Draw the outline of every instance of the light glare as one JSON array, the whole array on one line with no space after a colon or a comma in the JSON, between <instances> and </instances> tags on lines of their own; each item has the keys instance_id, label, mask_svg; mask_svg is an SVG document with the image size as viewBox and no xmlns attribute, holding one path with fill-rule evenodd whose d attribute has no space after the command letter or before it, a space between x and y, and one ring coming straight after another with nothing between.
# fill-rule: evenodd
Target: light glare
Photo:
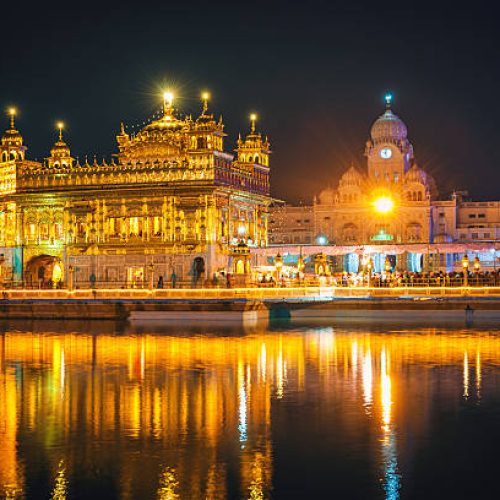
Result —
<instances>
[{"instance_id":1,"label":"light glare","mask_svg":"<svg viewBox=\"0 0 500 500\"><path fill-rule=\"evenodd\" d=\"M377 212L382 214L386 214L392 211L394 207L394 203L392 199L386 196L384 196L377 198L374 202L374 207Z\"/></svg>"}]
</instances>

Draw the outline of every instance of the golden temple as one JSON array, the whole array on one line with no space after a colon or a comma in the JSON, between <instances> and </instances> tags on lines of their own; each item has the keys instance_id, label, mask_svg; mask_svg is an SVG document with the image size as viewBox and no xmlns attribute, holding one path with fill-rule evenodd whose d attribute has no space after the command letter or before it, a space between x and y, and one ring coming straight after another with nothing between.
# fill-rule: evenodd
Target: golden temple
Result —
<instances>
[{"instance_id":1,"label":"golden temple","mask_svg":"<svg viewBox=\"0 0 500 500\"><path fill-rule=\"evenodd\" d=\"M243 138L239 136L234 154L224 151L225 132L222 117L217 120L208 108L209 94L203 93L201 112L195 120L189 115L182 115L173 107L173 94L165 93L162 113L136 133L127 133L123 123L117 137L118 151L111 162L80 162L74 159L63 135L64 124L57 123L58 137L45 162L27 160L24 140L15 123L16 109L9 109L10 125L2 137L0 151L0 251L3 255L1 270L3 280L35 286L54 286L67 280L69 272L74 273L74 285L135 286L166 281L172 276L178 281L189 280L195 285L211 279L219 273L246 273L249 263L241 258L241 247L265 246L267 242L267 218L270 201L269 166L270 145L268 139L255 130L256 115L251 115L251 131Z\"/></svg>"}]
</instances>

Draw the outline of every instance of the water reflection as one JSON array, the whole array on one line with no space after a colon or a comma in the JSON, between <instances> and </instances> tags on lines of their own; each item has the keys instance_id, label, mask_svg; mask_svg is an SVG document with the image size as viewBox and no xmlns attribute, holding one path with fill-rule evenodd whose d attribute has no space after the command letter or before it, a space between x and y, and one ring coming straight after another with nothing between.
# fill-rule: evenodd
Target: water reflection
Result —
<instances>
[{"instance_id":1,"label":"water reflection","mask_svg":"<svg viewBox=\"0 0 500 500\"><path fill-rule=\"evenodd\" d=\"M287 474L283 464L295 441L305 453L292 458L308 472L301 480L305 492L313 486L307 482L316 472L307 455L328 462L338 455L346 462L351 456L368 464L363 470L359 488L367 488L365 495L396 500L405 484L405 471L400 458L409 454L408 435L426 435L433 397L447 401L475 394L478 403L488 395L484 364L497 367L500 362L500 337L479 331L467 335L426 330L386 333L338 330L329 327L275 332L265 331L230 336L194 335L187 331L174 335L143 333L137 335L36 333L8 331L2 335L0 346L0 489L4 497L37 496L56 499L72 498L79 492L81 498L251 498L286 497L280 477ZM341 484L342 478L324 475L317 475L327 485ZM446 373L436 374L432 368L446 369Z\"/></svg>"}]
</instances>

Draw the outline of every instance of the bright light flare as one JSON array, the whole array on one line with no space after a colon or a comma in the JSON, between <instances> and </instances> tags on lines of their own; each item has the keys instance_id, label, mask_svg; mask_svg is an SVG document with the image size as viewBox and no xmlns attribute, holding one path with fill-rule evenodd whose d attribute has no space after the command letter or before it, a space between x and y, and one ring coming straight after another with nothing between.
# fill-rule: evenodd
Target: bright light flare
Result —
<instances>
[{"instance_id":1,"label":"bright light flare","mask_svg":"<svg viewBox=\"0 0 500 500\"><path fill-rule=\"evenodd\" d=\"M170 106L172 105L174 98L174 94L170 91L165 91L163 94L164 102Z\"/></svg>"},{"instance_id":2,"label":"bright light flare","mask_svg":"<svg viewBox=\"0 0 500 500\"><path fill-rule=\"evenodd\" d=\"M210 99L210 93L208 92L203 92L202 94L202 98L205 102L206 101Z\"/></svg>"},{"instance_id":3,"label":"bright light flare","mask_svg":"<svg viewBox=\"0 0 500 500\"><path fill-rule=\"evenodd\" d=\"M17 113L17 111L15 107L10 107L8 110L8 114L11 116L15 116Z\"/></svg>"},{"instance_id":4,"label":"bright light flare","mask_svg":"<svg viewBox=\"0 0 500 500\"><path fill-rule=\"evenodd\" d=\"M62 121L58 121L60 122L57 122L57 128L60 130L64 129L64 123Z\"/></svg>"},{"instance_id":5,"label":"bright light flare","mask_svg":"<svg viewBox=\"0 0 500 500\"><path fill-rule=\"evenodd\" d=\"M377 198L373 203L376 213L377 212L381 214L386 214L390 212L394 209L394 202L391 198L386 196L382 196L382 197Z\"/></svg>"}]
</instances>

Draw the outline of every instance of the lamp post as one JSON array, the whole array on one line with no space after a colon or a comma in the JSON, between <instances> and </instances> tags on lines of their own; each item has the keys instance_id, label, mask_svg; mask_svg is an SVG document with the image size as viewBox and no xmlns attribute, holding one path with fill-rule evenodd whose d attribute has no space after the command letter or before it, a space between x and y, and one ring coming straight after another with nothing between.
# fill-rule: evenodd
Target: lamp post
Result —
<instances>
[{"instance_id":1,"label":"lamp post","mask_svg":"<svg viewBox=\"0 0 500 500\"><path fill-rule=\"evenodd\" d=\"M464 254L463 258L462 258L463 278L463 286L466 287L468 286L468 275L469 259L467 254Z\"/></svg>"},{"instance_id":2,"label":"lamp post","mask_svg":"<svg viewBox=\"0 0 500 500\"><path fill-rule=\"evenodd\" d=\"M69 265L68 270L69 273L68 278L68 290L71 291L73 290L73 277L74 269L73 265Z\"/></svg>"},{"instance_id":3,"label":"lamp post","mask_svg":"<svg viewBox=\"0 0 500 500\"><path fill-rule=\"evenodd\" d=\"M149 276L150 280L149 281L149 289L152 290L153 290L154 286L154 264L151 262L148 266Z\"/></svg>"},{"instance_id":4,"label":"lamp post","mask_svg":"<svg viewBox=\"0 0 500 500\"><path fill-rule=\"evenodd\" d=\"M283 264L283 259L280 253L278 253L275 258L275 263L277 278L277 287L279 282L281 275L281 271Z\"/></svg>"},{"instance_id":5,"label":"lamp post","mask_svg":"<svg viewBox=\"0 0 500 500\"><path fill-rule=\"evenodd\" d=\"M476 276L476 284L478 287L479 283L479 273L481 264L480 263L479 257L476 254L476 257L474 259L474 263L473 265Z\"/></svg>"}]
</instances>

